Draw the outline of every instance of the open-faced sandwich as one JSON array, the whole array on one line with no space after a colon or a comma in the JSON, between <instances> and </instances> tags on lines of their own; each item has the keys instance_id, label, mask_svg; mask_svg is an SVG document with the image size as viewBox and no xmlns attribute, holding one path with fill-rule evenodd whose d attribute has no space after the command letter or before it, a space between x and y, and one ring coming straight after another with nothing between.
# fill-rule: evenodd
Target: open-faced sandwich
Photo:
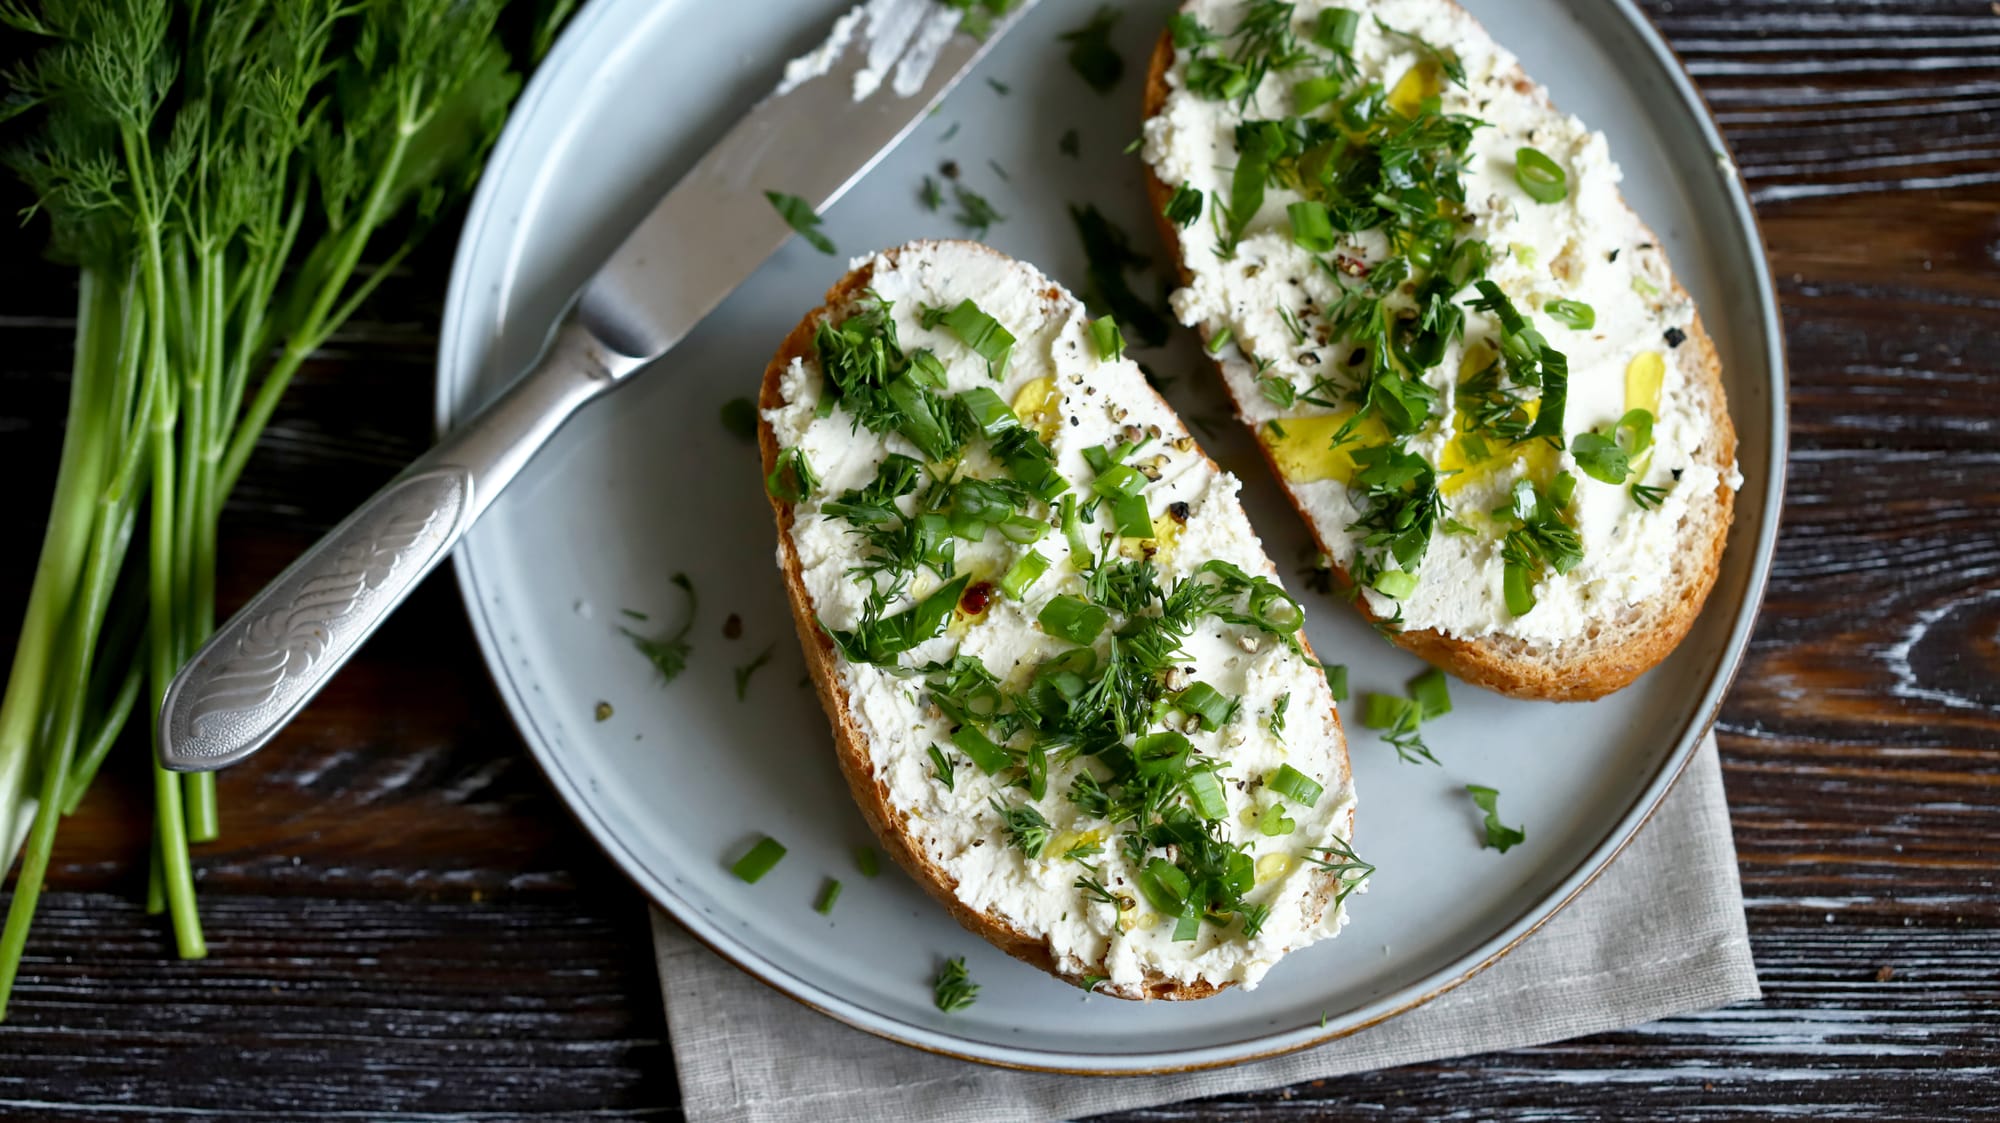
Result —
<instances>
[{"instance_id":1,"label":"open-faced sandwich","mask_svg":"<svg viewBox=\"0 0 2000 1123\"><path fill-rule=\"evenodd\" d=\"M1240 414L1361 610L1410 650L1472 682L1519 697L1582 701L1619 689L1661 660L1687 633L1714 581L1740 480L1716 352L1656 238L1623 201L1605 137L1560 111L1468 14L1451 1L1189 0L1161 38L1150 71L1143 144L1162 230L1181 266L1175 313L1203 333Z\"/></svg>"},{"instance_id":2,"label":"open-faced sandwich","mask_svg":"<svg viewBox=\"0 0 2000 1123\"><path fill-rule=\"evenodd\" d=\"M889 852L966 926L1021 959L1098 992L1129 998L1202 998L1232 984L1253 986L1280 956L1340 930L1346 897L1369 873L1349 848L1355 803L1342 730L1326 678L1304 641L1300 604L1283 589L1237 499L1238 481L1213 464L1123 351L1120 333L1035 269L975 243L922 241L861 260L784 341L762 382L760 442L779 534L778 557L811 673L832 724L840 764L861 809Z\"/></svg>"}]
</instances>

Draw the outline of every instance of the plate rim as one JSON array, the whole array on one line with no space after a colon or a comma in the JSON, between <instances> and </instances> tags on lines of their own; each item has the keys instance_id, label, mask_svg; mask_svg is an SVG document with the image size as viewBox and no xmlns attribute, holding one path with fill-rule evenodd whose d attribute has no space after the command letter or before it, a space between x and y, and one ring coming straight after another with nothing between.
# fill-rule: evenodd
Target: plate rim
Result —
<instances>
[{"instance_id":1,"label":"plate rim","mask_svg":"<svg viewBox=\"0 0 2000 1123\"><path fill-rule=\"evenodd\" d=\"M1611 5L1658 61L1702 135L1727 160L1724 190L1740 237L1747 237L1771 382L1770 449L1763 468L1768 482L1748 579L1734 613L1724 650L1674 748L1616 824L1555 886L1479 946L1437 971L1363 1005L1321 1032L1282 1029L1220 1044L1148 1053L1094 1053L1003 1046L927 1029L865 1007L763 959L722 932L646 867L594 807L541 730L495 639L503 629L489 616L478 574L460 547L452 552L452 571L483 661L518 735L569 815L641 893L694 939L745 974L795 1002L853 1028L925 1052L1004 1069L1084 1076L1166 1075L1252 1063L1324 1045L1415 1010L1489 969L1564 910L1610 866L1652 818L1707 736L1743 664L1764 598L1781 527L1789 455L1789 363L1778 298L1764 235L1727 138L1683 60L1635 0L1612 0ZM527 119L579 53L587 32L618 4L601 0L586 4L530 78L487 162L456 244L441 322L433 408L437 434L443 436L461 412L454 388L442 372L461 368L466 305L471 299L470 265L492 219L500 169L524 143Z\"/></svg>"}]
</instances>

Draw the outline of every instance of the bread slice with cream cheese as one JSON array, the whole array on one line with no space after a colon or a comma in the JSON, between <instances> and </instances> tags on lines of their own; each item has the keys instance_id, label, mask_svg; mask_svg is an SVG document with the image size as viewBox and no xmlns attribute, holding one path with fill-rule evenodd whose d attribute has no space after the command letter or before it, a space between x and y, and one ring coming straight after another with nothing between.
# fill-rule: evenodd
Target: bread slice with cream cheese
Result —
<instances>
[{"instance_id":1,"label":"bread slice with cream cheese","mask_svg":"<svg viewBox=\"0 0 2000 1123\"><path fill-rule=\"evenodd\" d=\"M1155 209L1183 280L1173 306L1208 342L1237 410L1360 610L1406 648L1467 680L1516 697L1585 701L1621 688L1663 659L1687 633L1714 583L1740 480L1717 352L1656 238L1624 202L1605 137L1562 112L1470 15L1449 0L1274 4L1237 0L1189 0L1156 46L1146 88L1144 150ZM1563 393L1542 371L1567 365ZM1496 288L1507 310L1473 285L1482 278ZM1542 363L1536 340L1562 361Z\"/></svg>"},{"instance_id":2,"label":"bread slice with cream cheese","mask_svg":"<svg viewBox=\"0 0 2000 1123\"><path fill-rule=\"evenodd\" d=\"M1355 798L1341 726L1326 679L1297 627L1303 613L1282 587L1237 499L1238 482L1205 455L1103 323L1094 328L1079 301L1033 268L979 244L918 242L861 259L785 339L762 380L759 437L778 533L778 558L813 681L830 719L840 765L859 807L889 853L964 925L1013 955L1079 985L1127 999L1207 997L1230 985L1253 986L1281 955L1338 932L1348 895L1369 873L1350 849Z\"/></svg>"}]
</instances>

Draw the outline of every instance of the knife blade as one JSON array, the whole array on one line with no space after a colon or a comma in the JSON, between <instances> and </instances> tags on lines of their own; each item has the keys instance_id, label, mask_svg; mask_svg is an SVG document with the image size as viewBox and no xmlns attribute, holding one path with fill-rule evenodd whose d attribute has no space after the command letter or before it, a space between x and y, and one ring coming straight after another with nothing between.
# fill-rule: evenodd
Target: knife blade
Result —
<instances>
[{"instance_id":1,"label":"knife blade","mask_svg":"<svg viewBox=\"0 0 2000 1123\"><path fill-rule=\"evenodd\" d=\"M768 190L799 196L819 212L833 204L896 146L1037 1L1017 0L977 35L960 28L961 13L940 0L866 0L838 20L822 48L792 63L782 84L761 101L664 196L586 283L536 363L494 402L401 473L298 559L220 628L180 671L164 697L156 733L157 756L170 771L208 771L234 764L267 745L431 570L569 416L672 348L795 233L764 194Z\"/></svg>"},{"instance_id":2,"label":"knife blade","mask_svg":"<svg viewBox=\"0 0 2000 1123\"><path fill-rule=\"evenodd\" d=\"M828 44L843 44L819 73L782 84L698 162L633 230L584 288L577 311L601 338L626 353L657 356L674 345L793 233L763 194L771 189L798 195L823 212L898 144L1032 3L1019 4L983 38L953 32L960 14L937 0L871 0L843 16ZM691 254L703 262L700 270L662 268ZM828 103L843 104L837 117L829 120Z\"/></svg>"}]
</instances>

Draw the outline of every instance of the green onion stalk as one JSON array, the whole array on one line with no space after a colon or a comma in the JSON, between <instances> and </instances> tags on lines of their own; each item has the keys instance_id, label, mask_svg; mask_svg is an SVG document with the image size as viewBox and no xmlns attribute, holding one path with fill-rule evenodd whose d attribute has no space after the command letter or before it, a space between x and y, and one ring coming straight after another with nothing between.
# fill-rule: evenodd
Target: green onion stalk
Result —
<instances>
[{"instance_id":1,"label":"green onion stalk","mask_svg":"<svg viewBox=\"0 0 2000 1123\"><path fill-rule=\"evenodd\" d=\"M0 860L21 863L0 937L0 1017L12 989L62 817L74 811L132 715L155 717L171 677L215 628L219 522L225 502L295 375L402 262L444 209L468 191L520 82L496 28L507 0L47 0L37 5L0 4L0 20L36 38L36 49L7 76L18 139L5 158L36 196L31 212L48 222L52 255L79 268L74 361L65 433L46 532L0 708ZM199 959L206 950L195 902L190 844L216 839L220 824L213 774L172 775L155 764L150 906L169 915L178 954ZM538 54L568 4L555 3L531 35Z\"/></svg>"}]
</instances>

